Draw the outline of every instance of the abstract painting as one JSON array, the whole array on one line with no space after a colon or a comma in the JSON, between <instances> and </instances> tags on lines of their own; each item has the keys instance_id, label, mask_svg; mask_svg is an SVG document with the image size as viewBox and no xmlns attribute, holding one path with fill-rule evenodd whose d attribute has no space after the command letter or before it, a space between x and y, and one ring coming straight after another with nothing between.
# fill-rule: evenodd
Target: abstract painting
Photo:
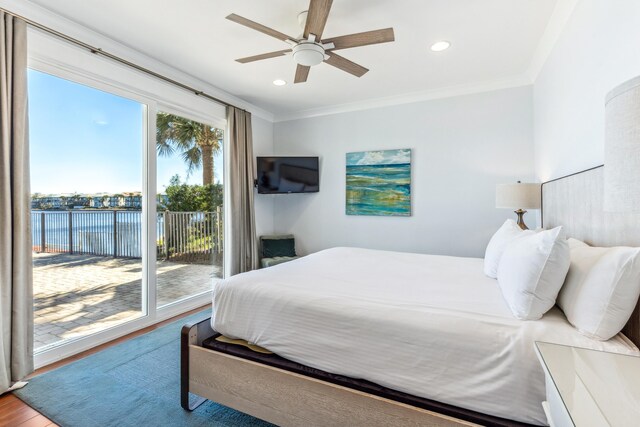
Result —
<instances>
[{"instance_id":1,"label":"abstract painting","mask_svg":"<svg viewBox=\"0 0 640 427\"><path fill-rule=\"evenodd\" d=\"M397 150L371 151L346 154L346 215L398 216L411 216L411 149L399 149Z\"/></svg>"}]
</instances>

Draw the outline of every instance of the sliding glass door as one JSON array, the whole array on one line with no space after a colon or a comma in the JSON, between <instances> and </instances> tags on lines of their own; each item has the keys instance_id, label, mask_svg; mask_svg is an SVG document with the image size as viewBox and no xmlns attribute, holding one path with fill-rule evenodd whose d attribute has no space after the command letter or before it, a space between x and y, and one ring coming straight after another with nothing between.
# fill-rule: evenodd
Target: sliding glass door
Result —
<instances>
[{"instance_id":1,"label":"sliding glass door","mask_svg":"<svg viewBox=\"0 0 640 427\"><path fill-rule=\"evenodd\" d=\"M181 115L159 111L156 116L157 136L157 243L156 248L157 260L157 307L163 307L196 295L210 292L214 278L222 277L223 257L223 130L211 125L187 118Z\"/></svg>"},{"instance_id":2,"label":"sliding glass door","mask_svg":"<svg viewBox=\"0 0 640 427\"><path fill-rule=\"evenodd\" d=\"M42 366L190 310L210 304L213 281L223 275L223 179L223 130L226 125L224 107L195 94L40 33L34 31L29 38L29 109L32 197L31 209L35 326L35 366Z\"/></svg>"},{"instance_id":3,"label":"sliding glass door","mask_svg":"<svg viewBox=\"0 0 640 427\"><path fill-rule=\"evenodd\" d=\"M146 143L147 106L140 102L37 71L29 70L29 107L32 199L31 212L33 252L34 302L34 346L37 353L117 326L143 316L146 312L143 267L145 260L142 207L143 203L143 148Z\"/></svg>"}]
</instances>

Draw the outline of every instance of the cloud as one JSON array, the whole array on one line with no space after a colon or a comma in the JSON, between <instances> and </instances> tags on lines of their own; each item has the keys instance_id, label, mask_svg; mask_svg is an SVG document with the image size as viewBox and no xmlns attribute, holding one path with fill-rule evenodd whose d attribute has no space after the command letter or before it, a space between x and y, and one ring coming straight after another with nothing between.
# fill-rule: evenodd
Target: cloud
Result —
<instances>
[{"instance_id":1,"label":"cloud","mask_svg":"<svg viewBox=\"0 0 640 427\"><path fill-rule=\"evenodd\" d=\"M409 149L402 149L400 150L390 150L385 153L390 153L390 154L387 160L387 164L402 164L410 162L410 158L411 150Z\"/></svg>"},{"instance_id":2,"label":"cloud","mask_svg":"<svg viewBox=\"0 0 640 427\"><path fill-rule=\"evenodd\" d=\"M366 152L364 156L358 161L358 165L384 164L385 157L384 152L380 151L369 151L371 152Z\"/></svg>"},{"instance_id":3,"label":"cloud","mask_svg":"<svg viewBox=\"0 0 640 427\"><path fill-rule=\"evenodd\" d=\"M105 126L109 124L109 121L108 116L104 111L96 110L97 111L92 111L90 112L91 116L91 122L96 125L99 126Z\"/></svg>"},{"instance_id":4,"label":"cloud","mask_svg":"<svg viewBox=\"0 0 640 427\"><path fill-rule=\"evenodd\" d=\"M354 153L347 153L347 165L374 165L397 164L401 164L410 163L410 157L411 149L401 149L399 150L391 150L373 151Z\"/></svg>"}]
</instances>

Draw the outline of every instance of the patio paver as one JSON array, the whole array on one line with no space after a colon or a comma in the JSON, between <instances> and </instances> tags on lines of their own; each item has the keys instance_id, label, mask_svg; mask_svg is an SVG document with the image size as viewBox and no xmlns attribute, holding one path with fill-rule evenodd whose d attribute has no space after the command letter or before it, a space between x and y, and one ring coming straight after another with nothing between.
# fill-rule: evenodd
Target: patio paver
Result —
<instances>
[{"instance_id":1,"label":"patio paver","mask_svg":"<svg viewBox=\"0 0 640 427\"><path fill-rule=\"evenodd\" d=\"M141 260L105 257L89 255L50 254L34 254L34 349L40 350L65 340L84 336L136 318L141 315L142 267ZM221 276L222 271L219 265L184 264L167 261L157 261L157 298L159 307L191 295L211 290L214 279Z\"/></svg>"}]
</instances>

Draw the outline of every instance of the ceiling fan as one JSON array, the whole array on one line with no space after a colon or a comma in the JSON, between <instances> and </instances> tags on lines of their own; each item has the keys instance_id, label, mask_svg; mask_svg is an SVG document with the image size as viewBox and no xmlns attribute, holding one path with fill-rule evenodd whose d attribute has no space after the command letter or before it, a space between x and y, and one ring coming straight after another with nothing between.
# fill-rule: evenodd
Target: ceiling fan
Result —
<instances>
[{"instance_id":1,"label":"ceiling fan","mask_svg":"<svg viewBox=\"0 0 640 427\"><path fill-rule=\"evenodd\" d=\"M323 32L333 0L310 0L308 11L301 13L299 19L304 26L303 34L298 38L289 36L280 32L235 14L230 14L227 19L281 40L289 44L292 48L238 59L236 61L242 63L247 63L291 54L297 66L294 83L301 83L306 81L311 67L324 62L359 78L370 70L336 54L336 50L369 45L395 41L393 28L389 28L330 38L322 38Z\"/></svg>"}]
</instances>

